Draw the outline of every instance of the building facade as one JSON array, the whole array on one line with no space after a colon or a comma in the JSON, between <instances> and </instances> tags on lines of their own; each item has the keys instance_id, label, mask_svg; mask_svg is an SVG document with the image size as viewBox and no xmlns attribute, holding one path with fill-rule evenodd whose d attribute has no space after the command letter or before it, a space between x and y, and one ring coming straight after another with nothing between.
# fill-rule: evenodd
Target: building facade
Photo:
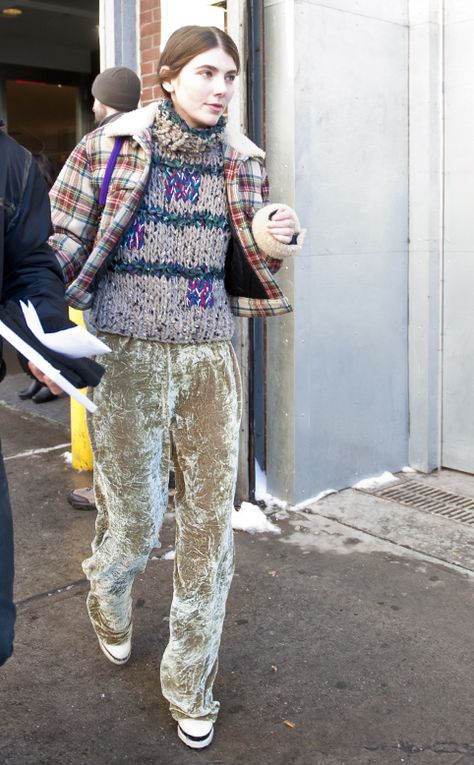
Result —
<instances>
[{"instance_id":1,"label":"building facade","mask_svg":"<svg viewBox=\"0 0 474 765\"><path fill-rule=\"evenodd\" d=\"M156 98L155 72L160 46L173 29L187 22L225 26L239 44L245 63L240 90L229 117L265 145L273 198L294 205L308 233L303 254L285 265L278 278L294 307L294 313L255 325L239 320L236 344L244 375L247 403L242 432L241 495L250 496L263 473L267 492L291 503L301 503L328 489L340 489L386 470L394 472L407 465L426 472L443 466L474 473L474 413L469 396L474 370L474 343L471 332L474 234L470 203L474 181L474 116L473 59L474 4L468 0L265 0L214 2L179 0L89 0L77 8L66 2L72 19L94 23L96 38L68 59L62 45L34 60L32 48L10 34L14 19L0 20L0 102L7 116L11 74L26 66L39 72L62 71L76 83L75 138L87 127L87 88L98 69L123 64L136 69L143 81L142 104ZM11 43L4 45L7 24ZM24 12L34 4L24 1Z\"/></svg>"}]
</instances>

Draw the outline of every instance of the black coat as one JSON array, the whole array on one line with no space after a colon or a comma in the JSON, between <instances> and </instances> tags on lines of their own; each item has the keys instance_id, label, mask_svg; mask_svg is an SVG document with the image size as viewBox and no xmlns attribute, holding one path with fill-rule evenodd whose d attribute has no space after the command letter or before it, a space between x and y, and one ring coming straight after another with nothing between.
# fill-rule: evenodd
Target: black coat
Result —
<instances>
[{"instance_id":1,"label":"black coat","mask_svg":"<svg viewBox=\"0 0 474 765\"><path fill-rule=\"evenodd\" d=\"M61 269L54 254L47 241L52 232L47 188L36 163L30 154L0 129L0 287L1 303L11 300L30 299L36 309L46 331L59 330L69 325L66 306L64 302L64 284ZM4 374L4 365L1 361L0 380Z\"/></svg>"},{"instance_id":2,"label":"black coat","mask_svg":"<svg viewBox=\"0 0 474 765\"><path fill-rule=\"evenodd\" d=\"M47 243L51 230L49 200L45 183L31 154L4 133L0 128L0 294L2 303L11 300L30 299L35 306L45 329L52 331L68 326L67 309L63 299L64 285L61 270L53 252ZM13 630L15 618L15 610L13 602L13 546L11 514L7 487L0 450L0 666L11 655L13 648ZM0 347L0 380L5 375L5 369Z\"/></svg>"}]
</instances>

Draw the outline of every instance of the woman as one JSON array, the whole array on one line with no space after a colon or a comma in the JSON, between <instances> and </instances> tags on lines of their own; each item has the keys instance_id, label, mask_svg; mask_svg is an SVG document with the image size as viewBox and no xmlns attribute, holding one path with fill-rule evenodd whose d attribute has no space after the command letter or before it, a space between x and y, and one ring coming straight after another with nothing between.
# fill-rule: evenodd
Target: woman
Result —
<instances>
[{"instance_id":1,"label":"woman","mask_svg":"<svg viewBox=\"0 0 474 765\"><path fill-rule=\"evenodd\" d=\"M177 30L168 41L159 61L158 76L164 98L87 135L73 152L52 191L54 244L69 285L67 293L72 305L81 308L91 305L92 322L113 352L105 359L106 376L93 397L100 410L90 421L98 515L92 556L82 564L91 584L87 608L101 647L110 661L122 665L130 657L132 626L132 585L135 574L144 570L166 511L170 450L175 467L176 551L173 600L170 615L170 639L161 663L162 691L178 724L178 736L191 748L203 748L211 742L219 705L212 693L227 595L233 571L232 507L235 487L241 405L240 376L231 344L234 315L261 316L284 313L292 309L271 276L286 255L293 254L302 244L297 216L283 204L263 207L268 193L262 151L241 134L234 135L226 128L223 114L232 96L240 65L238 51L230 37L217 28L189 26ZM119 151L105 199L104 180L115 151Z\"/></svg>"}]
</instances>

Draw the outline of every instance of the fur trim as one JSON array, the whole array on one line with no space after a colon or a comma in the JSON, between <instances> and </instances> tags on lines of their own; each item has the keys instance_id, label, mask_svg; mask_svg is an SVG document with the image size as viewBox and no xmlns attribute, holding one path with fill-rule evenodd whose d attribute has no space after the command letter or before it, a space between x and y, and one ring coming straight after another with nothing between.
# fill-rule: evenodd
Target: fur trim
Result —
<instances>
[{"instance_id":1,"label":"fur trim","mask_svg":"<svg viewBox=\"0 0 474 765\"><path fill-rule=\"evenodd\" d=\"M265 152L254 143L245 135L227 125L224 134L224 140L226 144L241 154L247 157L259 157L263 159L265 158Z\"/></svg>"},{"instance_id":2,"label":"fur trim","mask_svg":"<svg viewBox=\"0 0 474 765\"><path fill-rule=\"evenodd\" d=\"M152 126L154 121L158 106L158 102L153 102L145 106L125 114L103 127L104 135L111 137L125 136L141 134ZM263 159L266 153L243 134L227 125L224 132L224 143L239 153L246 157L259 157Z\"/></svg>"},{"instance_id":3,"label":"fur trim","mask_svg":"<svg viewBox=\"0 0 474 765\"><path fill-rule=\"evenodd\" d=\"M302 230L297 216L294 210L286 204L273 204L267 205L259 210L255 215L252 222L252 231L256 242L259 248L267 255L273 258L280 259L294 255L301 250L303 243L306 231ZM297 236L297 243L292 245L283 243L277 240L267 229L266 225L271 213L277 210L287 210L292 216L295 223L295 232Z\"/></svg>"},{"instance_id":4,"label":"fur trim","mask_svg":"<svg viewBox=\"0 0 474 765\"><path fill-rule=\"evenodd\" d=\"M114 121L108 124L104 128L104 135L112 137L135 135L143 133L146 129L150 128L153 123L157 109L157 102L152 102L146 106L124 114Z\"/></svg>"}]
</instances>

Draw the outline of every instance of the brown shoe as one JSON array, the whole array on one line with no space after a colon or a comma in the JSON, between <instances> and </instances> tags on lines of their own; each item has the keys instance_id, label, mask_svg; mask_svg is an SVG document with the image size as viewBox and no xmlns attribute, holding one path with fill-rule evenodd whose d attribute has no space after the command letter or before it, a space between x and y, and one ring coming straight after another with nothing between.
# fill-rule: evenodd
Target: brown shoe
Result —
<instances>
[{"instance_id":1,"label":"brown shoe","mask_svg":"<svg viewBox=\"0 0 474 765\"><path fill-rule=\"evenodd\" d=\"M76 489L69 492L66 499L73 508L81 510L96 510L94 491L92 487L85 487L87 488Z\"/></svg>"}]
</instances>

